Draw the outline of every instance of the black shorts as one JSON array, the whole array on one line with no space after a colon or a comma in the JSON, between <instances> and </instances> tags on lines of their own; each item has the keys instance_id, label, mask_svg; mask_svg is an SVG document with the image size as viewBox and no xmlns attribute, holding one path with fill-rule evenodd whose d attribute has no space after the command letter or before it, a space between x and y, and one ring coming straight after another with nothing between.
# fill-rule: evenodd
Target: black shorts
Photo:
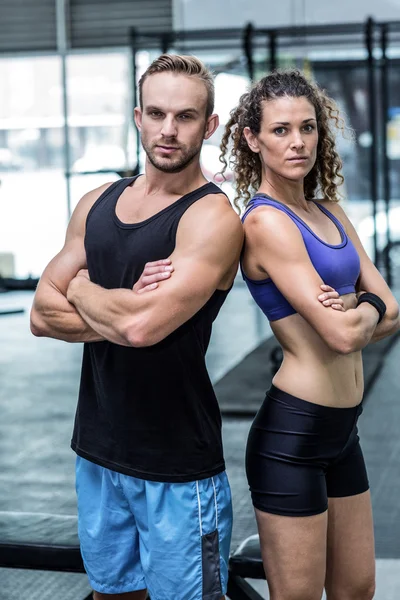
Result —
<instances>
[{"instance_id":1,"label":"black shorts","mask_svg":"<svg viewBox=\"0 0 400 600\"><path fill-rule=\"evenodd\" d=\"M328 497L345 497L359 494L369 490L369 485L364 460L358 437L357 420L362 411L361 405L349 408L328 407L312 403L295 397L272 386L255 418L249 433L246 455L246 471L254 506L261 511L290 516L309 516L327 511Z\"/></svg>"}]
</instances>

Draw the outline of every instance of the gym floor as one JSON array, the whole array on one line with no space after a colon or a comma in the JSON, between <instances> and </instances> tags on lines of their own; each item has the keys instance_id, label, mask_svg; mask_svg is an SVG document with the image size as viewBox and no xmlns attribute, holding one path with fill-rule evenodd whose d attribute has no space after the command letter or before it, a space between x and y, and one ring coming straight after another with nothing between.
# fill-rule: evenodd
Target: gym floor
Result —
<instances>
[{"instance_id":1,"label":"gym floor","mask_svg":"<svg viewBox=\"0 0 400 600\"><path fill-rule=\"evenodd\" d=\"M52 340L34 338L29 331L29 309L32 299L31 292L0 293L0 309L25 308L25 313L0 317L0 404L1 408L0 439L0 511L42 512L67 515L76 513L74 482L74 455L69 446L79 380L81 345L71 345ZM398 600L400 585L400 444L400 382L397 374L400 361L400 340L396 342L384 358L383 366L368 395L360 424L361 438L369 472L374 510L378 582L376 600ZM239 281L234 287L215 324L207 361L212 380L216 383L229 371L242 364L243 358L270 336L270 328ZM223 431L227 468L231 483L235 515L232 549L244 538L257 531L244 472L244 448L251 417L243 416L223 416ZM0 569L0 600L21 600L28 593L31 600L49 600L61 594L64 600L81 600L87 595L89 588L85 575ZM248 391L247 384L238 378L236 394L244 407ZM268 598L265 581L253 583Z\"/></svg>"}]
</instances>

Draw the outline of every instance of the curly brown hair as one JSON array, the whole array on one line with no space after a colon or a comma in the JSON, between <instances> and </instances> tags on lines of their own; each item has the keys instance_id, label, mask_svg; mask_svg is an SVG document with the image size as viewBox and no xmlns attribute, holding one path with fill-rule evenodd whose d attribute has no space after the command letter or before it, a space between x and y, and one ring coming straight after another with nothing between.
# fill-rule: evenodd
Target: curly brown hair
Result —
<instances>
[{"instance_id":1,"label":"curly brown hair","mask_svg":"<svg viewBox=\"0 0 400 600\"><path fill-rule=\"evenodd\" d=\"M259 155L250 150L243 132L245 127L249 127L253 134L258 135L261 131L263 102L282 97L305 97L314 106L315 110L319 137L316 162L304 180L304 193L307 200L315 199L318 191L329 201L338 202L340 198L337 187L343 183L344 179L341 173L342 163L335 146L335 136L331 128L332 121L343 133L346 128L345 124L334 101L329 97L316 84L312 83L298 70L278 70L269 74L253 85L249 92L242 95L236 108L231 111L222 140L220 160L224 165L221 171L222 175L228 167L226 156L231 141L232 147L230 151L229 164L234 171L236 192L234 203L240 212L239 200L243 198L245 207L253 194L261 184L262 166Z\"/></svg>"}]
</instances>

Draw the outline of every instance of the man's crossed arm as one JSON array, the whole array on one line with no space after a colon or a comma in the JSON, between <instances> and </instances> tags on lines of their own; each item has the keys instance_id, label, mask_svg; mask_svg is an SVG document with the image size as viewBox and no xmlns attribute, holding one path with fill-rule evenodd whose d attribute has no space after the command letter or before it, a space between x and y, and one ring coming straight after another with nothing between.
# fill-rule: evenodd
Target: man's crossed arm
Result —
<instances>
[{"instance_id":1,"label":"man's crossed arm","mask_svg":"<svg viewBox=\"0 0 400 600\"><path fill-rule=\"evenodd\" d=\"M132 290L123 289L107 290L90 282L88 277L84 244L84 232L87 213L107 185L83 197L74 213L69 226L64 248L47 267L40 281L35 297L31 315L31 329L34 334L75 342L108 340L123 345L151 345L162 339L194 315L207 301L218 287L225 290L230 286L236 273L243 237L240 220L230 206L225 196L209 196L194 204L181 219L177 234L176 248L171 258L147 264L141 277ZM174 268L179 268L178 276L170 277Z\"/></svg>"},{"instance_id":2,"label":"man's crossed arm","mask_svg":"<svg viewBox=\"0 0 400 600\"><path fill-rule=\"evenodd\" d=\"M166 337L200 310L217 289L229 289L236 274L243 238L242 226L238 217L228 203L225 197L212 195L204 198L192 205L182 217L177 231L176 248L171 256L174 272L167 282L160 282L157 288L150 294L139 294L127 289L114 289L108 290L94 284L83 273L72 280L67 291L67 297L90 327L106 339L120 345L140 347L153 345Z\"/></svg>"}]
</instances>

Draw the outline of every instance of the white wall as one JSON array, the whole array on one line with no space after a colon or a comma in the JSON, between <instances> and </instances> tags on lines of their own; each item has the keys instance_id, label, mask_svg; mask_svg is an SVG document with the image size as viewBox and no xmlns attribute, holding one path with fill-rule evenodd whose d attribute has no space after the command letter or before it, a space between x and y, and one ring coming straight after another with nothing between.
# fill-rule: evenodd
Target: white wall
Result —
<instances>
[{"instance_id":1,"label":"white wall","mask_svg":"<svg viewBox=\"0 0 400 600\"><path fill-rule=\"evenodd\" d=\"M400 0L173 0L174 12L174 26L176 30L205 29L239 27L250 21L256 26L263 27L269 27L330 23L363 22L369 15L379 21L392 20L400 20Z\"/></svg>"}]
</instances>

